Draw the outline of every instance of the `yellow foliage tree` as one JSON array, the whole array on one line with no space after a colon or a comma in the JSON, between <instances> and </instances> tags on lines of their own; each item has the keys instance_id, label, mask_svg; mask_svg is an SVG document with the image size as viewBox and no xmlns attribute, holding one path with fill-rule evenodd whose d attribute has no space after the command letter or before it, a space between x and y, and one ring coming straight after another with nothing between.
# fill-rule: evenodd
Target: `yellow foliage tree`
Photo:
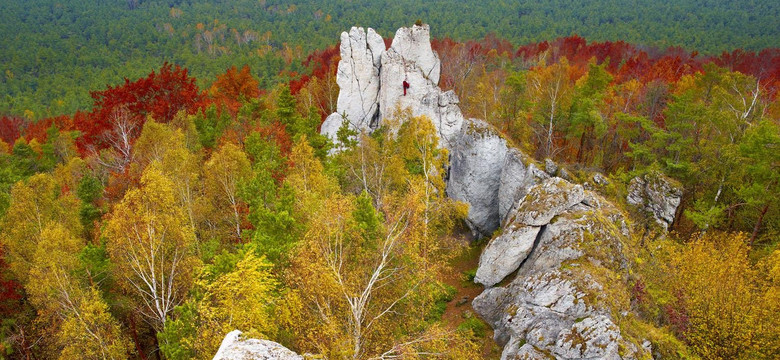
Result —
<instances>
[{"instance_id":1,"label":"yellow foliage tree","mask_svg":"<svg viewBox=\"0 0 780 360\"><path fill-rule=\"evenodd\" d=\"M656 253L666 265L654 270L665 274L653 286L657 288L655 298L670 313L674 314L670 321L684 339L698 354L707 359L774 359L780 355L777 330L780 326L780 321L776 315L780 307L776 301L780 283L776 279L772 280L771 269L769 279L761 277L756 267L752 265L748 257L747 237L741 233L721 233L709 232L702 236L697 236L689 243L669 249L669 242L663 249L659 248ZM777 268L778 258L768 257L763 264L768 269Z\"/></svg>"},{"instance_id":2,"label":"yellow foliage tree","mask_svg":"<svg viewBox=\"0 0 780 360\"><path fill-rule=\"evenodd\" d=\"M242 216L241 209L247 206L239 197L239 186L252 176L250 161L245 152L239 147L229 142L221 146L204 165L205 194L214 206L214 215L223 214L229 214L224 221L230 225L231 230L226 233L231 234L237 239L241 239L241 232Z\"/></svg>"},{"instance_id":3,"label":"yellow foliage tree","mask_svg":"<svg viewBox=\"0 0 780 360\"><path fill-rule=\"evenodd\" d=\"M200 262L194 253L195 237L193 229L188 223L186 215L176 201L174 183L159 169L157 164L151 164L142 175L140 188L128 191L122 200L114 209L106 228L107 248L109 255L113 261L115 276L120 282L121 287L139 301L139 312L145 316L157 331L162 330L168 314L183 301L192 284L194 270Z\"/></svg>"},{"instance_id":4,"label":"yellow foliage tree","mask_svg":"<svg viewBox=\"0 0 780 360\"><path fill-rule=\"evenodd\" d=\"M288 297L288 310L281 312L289 317L287 324L296 335L296 345L303 351L315 352L334 359L346 358L357 359L406 356L412 358L424 353L439 353L460 358L475 358L477 353L453 355L451 346L453 339L462 340L453 332L426 332L427 320L435 298L441 290L438 280L447 258L442 246L447 243L440 237L455 215L450 212L460 208L445 198L442 170L446 164L446 151L438 148L435 130L427 118L413 118L397 132L397 141L389 131L383 144L375 143L364 149L376 154L383 153L395 155L402 165L395 168L395 173L383 175L361 170L352 172L348 183L359 184L369 177L374 185L359 188L372 190L373 194L363 191L361 195L343 194L335 187L335 182L322 172L322 167L305 145L293 151L294 166L288 180L307 211L308 230L291 261L287 282L293 290ZM344 160L354 162L352 169L381 169L383 164L359 164L368 161L383 161L381 157L354 154L344 154ZM383 188L383 199L372 198ZM348 151L362 151L359 146ZM380 182L396 182L393 186Z\"/></svg>"},{"instance_id":5,"label":"yellow foliage tree","mask_svg":"<svg viewBox=\"0 0 780 360\"><path fill-rule=\"evenodd\" d=\"M27 282L30 269L37 247L41 240L44 229L52 223L60 224L74 234L80 234L82 230L78 212L73 210L78 209L79 203L75 197L69 194L61 195L59 186L50 174L37 174L27 180L16 183L11 190L11 203L4 219L0 238L6 250L6 260L12 273L23 283Z\"/></svg>"},{"instance_id":6,"label":"yellow foliage tree","mask_svg":"<svg viewBox=\"0 0 780 360\"><path fill-rule=\"evenodd\" d=\"M127 359L131 348L130 342L122 332L118 322L108 313L108 307L95 289L89 289L75 297L69 299L68 308L62 325L57 337L63 348L59 356L60 360L93 359L97 360L116 359Z\"/></svg>"},{"instance_id":7,"label":"yellow foliage tree","mask_svg":"<svg viewBox=\"0 0 780 360\"><path fill-rule=\"evenodd\" d=\"M110 314L107 307L96 290L87 288L83 280L74 275L80 264L78 254L84 245L84 241L76 237L63 225L51 222L41 233L41 238L32 261L28 283L24 284L31 303L36 309L39 315L38 320L47 324L47 330L55 333L55 347L60 359L125 359L130 349L129 342L122 332L118 322Z\"/></svg>"},{"instance_id":8,"label":"yellow foliage tree","mask_svg":"<svg viewBox=\"0 0 780 360\"><path fill-rule=\"evenodd\" d=\"M196 201L199 196L199 185L200 173L198 156L188 149L184 132L171 126L156 122L150 119L144 125L141 134L134 144L133 153L134 162L131 168L138 173L142 173L147 166L154 162L159 162L160 170L174 182L177 202L184 208L191 226L196 228L197 216Z\"/></svg>"},{"instance_id":9,"label":"yellow foliage tree","mask_svg":"<svg viewBox=\"0 0 780 360\"><path fill-rule=\"evenodd\" d=\"M196 352L205 359L211 358L218 348L226 333L236 329L242 330L246 336L253 338L266 338L275 332L275 325L271 311L278 283L275 277L271 274L272 264L261 257L254 255L254 251L250 250L238 262L234 271L222 275L211 281L204 279L200 280L200 285L204 291L204 296L197 305L198 319L198 332L195 341Z\"/></svg>"},{"instance_id":10,"label":"yellow foliage tree","mask_svg":"<svg viewBox=\"0 0 780 360\"><path fill-rule=\"evenodd\" d=\"M533 115L537 127L534 129L537 133L538 149L543 157L554 157L559 150L556 143L557 132L561 121L563 111L569 107L574 86L572 68L566 58L562 58L560 61L548 66L538 66L528 73L527 79L530 98L536 105Z\"/></svg>"}]
</instances>

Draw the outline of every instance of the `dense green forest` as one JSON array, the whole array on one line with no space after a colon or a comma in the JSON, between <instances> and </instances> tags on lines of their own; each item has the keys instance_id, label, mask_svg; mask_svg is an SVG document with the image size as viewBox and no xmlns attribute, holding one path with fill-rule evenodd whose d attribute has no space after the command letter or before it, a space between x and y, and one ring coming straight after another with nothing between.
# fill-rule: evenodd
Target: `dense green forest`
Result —
<instances>
[{"instance_id":1,"label":"dense green forest","mask_svg":"<svg viewBox=\"0 0 780 360\"><path fill-rule=\"evenodd\" d=\"M153 70L165 61L188 67L202 88L231 66L250 65L264 87L286 80L294 72L303 72L300 58L311 51L333 45L340 32L354 25L374 27L384 37L391 37L396 29L420 18L431 24L434 37L460 40L479 39L490 33L494 33L516 45L577 34L593 41L621 40L642 46L660 47L679 46L706 54L715 54L740 48L755 51L780 44L780 31L777 26L780 5L773 1L734 2L721 0L660 2L656 1L503 1L487 4L477 0L399 1L347 1L331 2L275 0L200 1L196 0L59 1L41 0L20 1L11 0L0 3L0 97L0 114L12 114L34 119L87 109L92 101L89 91L122 82L123 78L135 79Z\"/></svg>"}]
</instances>

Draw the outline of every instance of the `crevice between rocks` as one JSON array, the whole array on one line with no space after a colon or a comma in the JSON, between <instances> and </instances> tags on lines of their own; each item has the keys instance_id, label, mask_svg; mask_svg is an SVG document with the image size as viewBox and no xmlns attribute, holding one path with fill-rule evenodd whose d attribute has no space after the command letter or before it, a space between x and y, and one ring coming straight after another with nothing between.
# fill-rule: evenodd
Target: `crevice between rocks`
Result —
<instances>
[{"instance_id":1,"label":"crevice between rocks","mask_svg":"<svg viewBox=\"0 0 780 360\"><path fill-rule=\"evenodd\" d=\"M549 224L540 227L530 251L526 257L514 271L506 276L498 283L493 287L505 287L512 283L515 279L520 271L524 266L532 257L535 253L543 235L547 229Z\"/></svg>"},{"instance_id":2,"label":"crevice between rocks","mask_svg":"<svg viewBox=\"0 0 780 360\"><path fill-rule=\"evenodd\" d=\"M518 267L518 271L523 268L523 267L532 257L535 253L537 249L542 237L545 233L549 224L546 224L541 226L538 233L537 234L533 244L531 250L528 255L521 263Z\"/></svg>"}]
</instances>

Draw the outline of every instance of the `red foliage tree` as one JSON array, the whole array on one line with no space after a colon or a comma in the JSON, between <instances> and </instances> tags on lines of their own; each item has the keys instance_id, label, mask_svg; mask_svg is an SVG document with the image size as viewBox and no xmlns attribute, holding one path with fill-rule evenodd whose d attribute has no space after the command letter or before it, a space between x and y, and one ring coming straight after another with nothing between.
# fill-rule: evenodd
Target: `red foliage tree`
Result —
<instances>
[{"instance_id":1,"label":"red foliage tree","mask_svg":"<svg viewBox=\"0 0 780 360\"><path fill-rule=\"evenodd\" d=\"M9 275L7 271L7 265L4 259L4 252L2 248L0 248L0 316L5 318L19 311L18 308L20 304L21 297L21 287L19 283L12 279L9 279Z\"/></svg>"},{"instance_id":2,"label":"red foliage tree","mask_svg":"<svg viewBox=\"0 0 780 360\"><path fill-rule=\"evenodd\" d=\"M260 97L259 83L251 74L250 68L245 65L238 71L235 66L228 69L225 74L219 75L209 90L209 94L218 106L225 106L233 114L237 113L243 102L249 99Z\"/></svg>"},{"instance_id":3,"label":"red foliage tree","mask_svg":"<svg viewBox=\"0 0 780 360\"><path fill-rule=\"evenodd\" d=\"M0 120L0 139L7 144L13 145L16 140L21 136L25 125L25 121L19 117L15 117L3 116Z\"/></svg>"},{"instance_id":4,"label":"red foliage tree","mask_svg":"<svg viewBox=\"0 0 780 360\"><path fill-rule=\"evenodd\" d=\"M320 50L316 51L307 57L303 64L311 70L309 75L305 74L299 76L295 76L289 83L289 87L292 94L298 96L302 89L306 88L311 99L310 103L319 110L322 121L333 111L335 111L335 101L337 94L337 86L335 82L335 78L340 58L339 44Z\"/></svg>"},{"instance_id":5,"label":"red foliage tree","mask_svg":"<svg viewBox=\"0 0 780 360\"><path fill-rule=\"evenodd\" d=\"M158 122L168 122L174 117L176 113L183 110L189 113L195 113L203 100L203 96L195 83L196 79L188 75L188 70L165 62L158 73L153 71L146 77L132 82L126 78L124 84L101 91L92 92L91 95L94 100L93 108L88 117L75 119L75 127L83 133L78 143L81 150L93 145L98 148L107 147L102 138L106 132L110 130L111 123L110 119L119 111L127 111L132 119L140 125L145 121L146 116L150 115Z\"/></svg>"}]
</instances>

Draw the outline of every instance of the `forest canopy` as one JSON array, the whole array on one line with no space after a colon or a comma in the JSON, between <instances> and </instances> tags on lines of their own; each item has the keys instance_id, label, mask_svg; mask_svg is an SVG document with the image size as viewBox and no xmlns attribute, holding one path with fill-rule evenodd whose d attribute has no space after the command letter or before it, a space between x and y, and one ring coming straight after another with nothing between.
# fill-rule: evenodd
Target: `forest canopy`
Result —
<instances>
[{"instance_id":1,"label":"forest canopy","mask_svg":"<svg viewBox=\"0 0 780 360\"><path fill-rule=\"evenodd\" d=\"M203 88L229 67L250 64L265 88L305 70L295 59L333 44L339 33L353 26L374 27L383 37L392 37L395 29L421 19L430 24L435 38L451 38L459 41L479 39L494 33L516 45L578 34L591 41L625 41L644 47L666 48L674 45L713 56L740 48L751 51L757 51L780 44L780 32L776 23L780 15L780 5L774 1L755 1L748 3L718 0L705 2L688 0L667 2L645 0L636 2L612 1L511 1L491 2L490 7L477 0L397 1L384 0L336 2L274 0L237 0L228 2L168 0L86 1L66 0L12 1L0 2L0 50L0 114L12 114L34 119L87 109L91 102L89 91L140 77L159 67L165 61L189 68Z\"/></svg>"}]
</instances>

